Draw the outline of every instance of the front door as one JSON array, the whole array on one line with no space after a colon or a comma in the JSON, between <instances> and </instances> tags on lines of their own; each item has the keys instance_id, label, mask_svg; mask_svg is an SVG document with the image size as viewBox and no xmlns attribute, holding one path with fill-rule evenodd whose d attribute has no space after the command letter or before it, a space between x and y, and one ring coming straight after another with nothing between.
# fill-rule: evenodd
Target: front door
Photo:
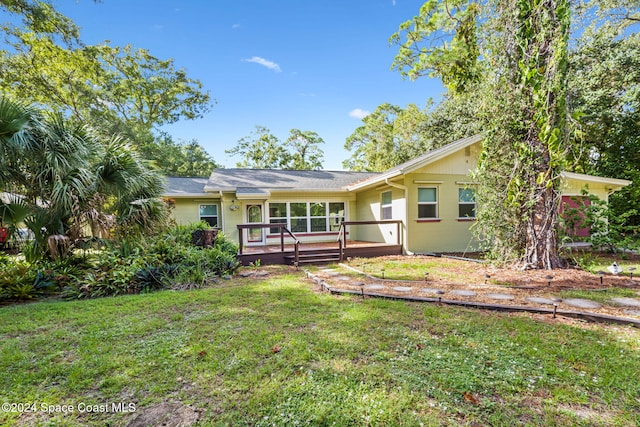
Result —
<instances>
[{"instance_id":1,"label":"front door","mask_svg":"<svg viewBox=\"0 0 640 427\"><path fill-rule=\"evenodd\" d=\"M263 223L263 210L261 204L250 204L246 206L246 213L247 223ZM264 244L264 228L248 228L247 231L247 242L253 244Z\"/></svg>"}]
</instances>

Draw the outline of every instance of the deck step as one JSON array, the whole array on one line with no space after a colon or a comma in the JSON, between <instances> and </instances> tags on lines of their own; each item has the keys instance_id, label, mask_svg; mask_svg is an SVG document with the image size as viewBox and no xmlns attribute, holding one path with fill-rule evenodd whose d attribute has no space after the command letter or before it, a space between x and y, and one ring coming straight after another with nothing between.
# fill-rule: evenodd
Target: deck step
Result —
<instances>
[{"instance_id":1,"label":"deck step","mask_svg":"<svg viewBox=\"0 0 640 427\"><path fill-rule=\"evenodd\" d=\"M299 254L298 261L299 264L322 264L338 262L340 261L340 257L339 252L335 251L330 252L324 251L320 251L318 252L302 252ZM283 258L287 264L293 265L295 261L295 255L288 255Z\"/></svg>"}]
</instances>

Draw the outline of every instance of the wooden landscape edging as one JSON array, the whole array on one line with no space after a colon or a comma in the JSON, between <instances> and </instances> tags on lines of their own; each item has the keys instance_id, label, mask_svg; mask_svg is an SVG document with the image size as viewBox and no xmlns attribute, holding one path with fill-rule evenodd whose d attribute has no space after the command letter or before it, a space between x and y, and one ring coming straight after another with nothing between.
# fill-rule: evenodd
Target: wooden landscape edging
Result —
<instances>
[{"instance_id":1,"label":"wooden landscape edging","mask_svg":"<svg viewBox=\"0 0 640 427\"><path fill-rule=\"evenodd\" d=\"M411 302L434 303L472 308L482 309L505 312L526 312L540 314L550 314L554 316L559 315L567 317L576 318L599 323L610 323L633 326L640 329L640 320L593 313L566 310L552 309L540 307L516 306L468 301L448 300L440 298L393 295L389 294L366 292L362 289L361 291L334 288L322 280L311 273L307 272L307 276L313 280L323 288L333 294L339 294L356 295L358 296L408 301Z\"/></svg>"}]
</instances>

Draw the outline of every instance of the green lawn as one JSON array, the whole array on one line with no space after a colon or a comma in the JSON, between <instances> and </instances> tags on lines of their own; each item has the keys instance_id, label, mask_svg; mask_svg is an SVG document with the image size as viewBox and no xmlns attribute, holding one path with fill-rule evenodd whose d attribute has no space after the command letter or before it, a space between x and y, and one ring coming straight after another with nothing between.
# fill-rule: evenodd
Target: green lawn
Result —
<instances>
[{"instance_id":1,"label":"green lawn","mask_svg":"<svg viewBox=\"0 0 640 427\"><path fill-rule=\"evenodd\" d=\"M382 258L356 258L350 261L348 264L370 275L380 278L395 280L423 280L425 271L430 277L437 277L453 281L460 280L461 275L473 277L479 264L471 262L458 260L449 258L425 257L384 257Z\"/></svg>"},{"instance_id":2,"label":"green lawn","mask_svg":"<svg viewBox=\"0 0 640 427\"><path fill-rule=\"evenodd\" d=\"M301 274L285 273L260 282L226 281L222 287L185 292L167 292L70 302L44 302L0 308L0 395L2 402L60 405L135 403L138 411L161 402L179 401L202 408L200 425L325 425L348 426L485 425L612 425L631 426L640 424L640 332L626 327L550 324L519 316L383 300L342 297L314 292ZM0 425L111 426L125 425L133 415L120 413L47 414L41 411L21 418L18 413L0 412Z\"/></svg>"}]
</instances>

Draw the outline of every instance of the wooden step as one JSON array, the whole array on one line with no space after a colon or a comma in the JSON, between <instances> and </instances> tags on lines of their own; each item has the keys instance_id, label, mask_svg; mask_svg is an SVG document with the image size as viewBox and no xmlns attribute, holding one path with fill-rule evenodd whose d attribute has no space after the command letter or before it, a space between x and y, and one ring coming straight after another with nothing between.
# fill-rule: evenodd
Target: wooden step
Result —
<instances>
[{"instance_id":1,"label":"wooden step","mask_svg":"<svg viewBox=\"0 0 640 427\"><path fill-rule=\"evenodd\" d=\"M299 265L304 264L322 264L339 262L340 260L339 252L334 250L332 251L323 251L313 252L315 251L301 252L299 255L298 261ZM288 255L284 257L286 264L293 265L295 261L295 255Z\"/></svg>"}]
</instances>

